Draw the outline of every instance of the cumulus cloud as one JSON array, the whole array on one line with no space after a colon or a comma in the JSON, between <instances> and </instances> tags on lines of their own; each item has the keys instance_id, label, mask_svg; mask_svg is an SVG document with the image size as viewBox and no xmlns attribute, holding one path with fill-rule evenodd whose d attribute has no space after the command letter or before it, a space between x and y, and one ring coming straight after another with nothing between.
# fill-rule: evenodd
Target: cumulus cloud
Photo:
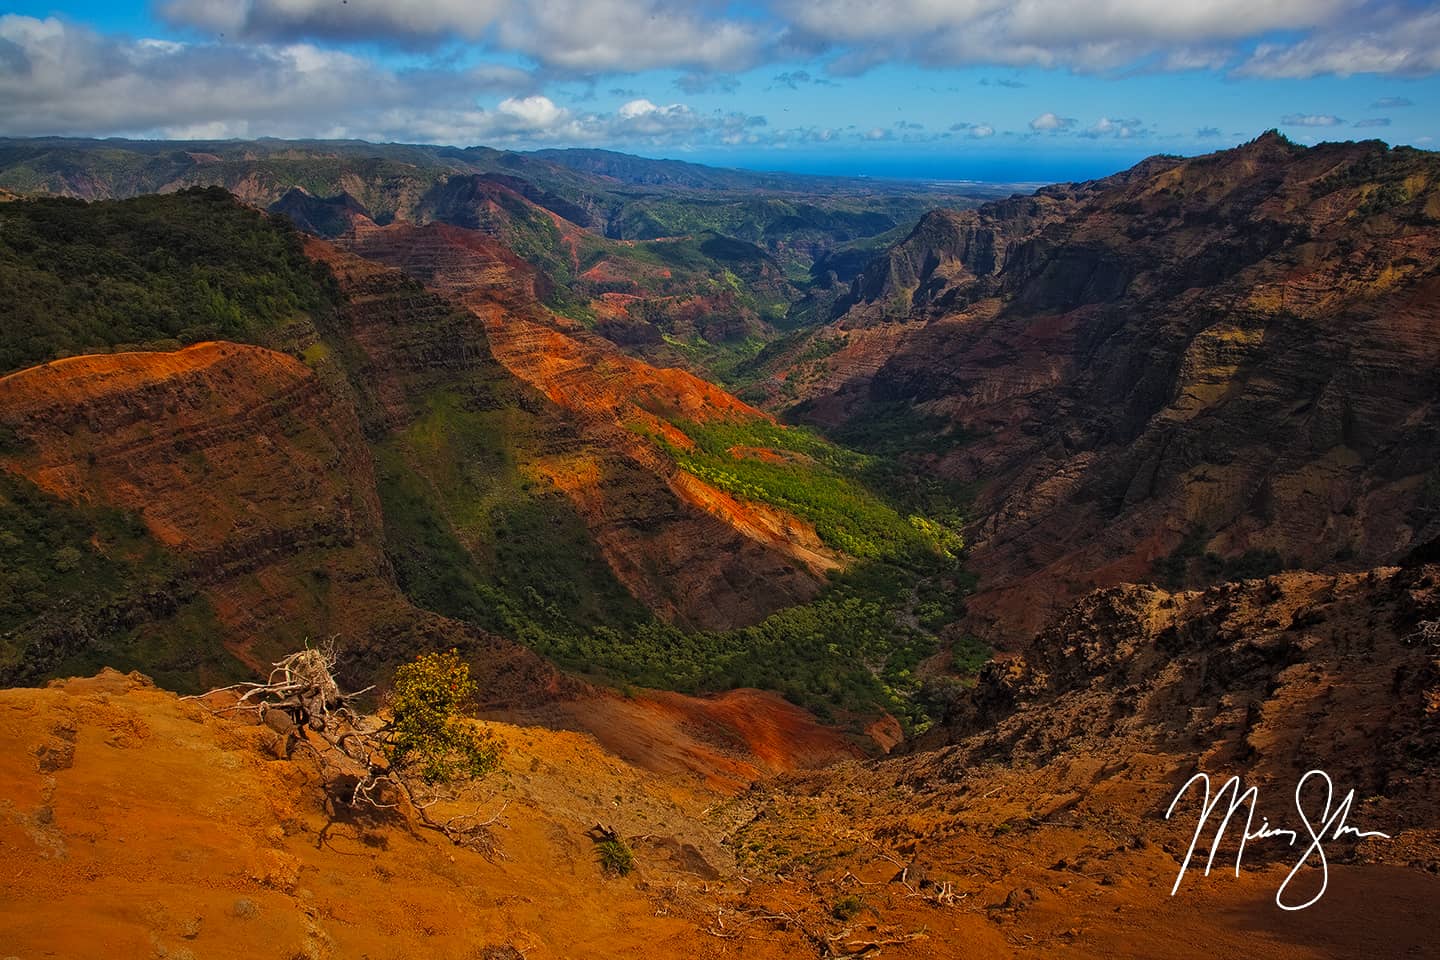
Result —
<instances>
[{"instance_id":1,"label":"cumulus cloud","mask_svg":"<svg viewBox=\"0 0 1440 960\"><path fill-rule=\"evenodd\" d=\"M814 43L843 49L836 62L843 69L856 72L898 59L934 65L979 65L1065 67L1085 71L1109 70L1157 57L1162 70L1211 69L1237 56L1239 43L1279 31L1302 34L1338 21L1367 5L1366 0L1272 0L1263 4L1245 0L1109 0L1095 4L1076 4L1069 0L897 0L882 5L863 0L777 0L776 6L791 30Z\"/></svg>"},{"instance_id":2,"label":"cumulus cloud","mask_svg":"<svg viewBox=\"0 0 1440 960\"><path fill-rule=\"evenodd\" d=\"M1325 114L1291 114L1282 117L1282 123L1287 126L1312 127L1331 127L1340 125L1344 121L1336 116Z\"/></svg>"},{"instance_id":3,"label":"cumulus cloud","mask_svg":"<svg viewBox=\"0 0 1440 960\"><path fill-rule=\"evenodd\" d=\"M1101 117L1095 124L1081 132L1081 136L1093 139L1110 138L1129 139L1143 132L1143 123L1140 119L1120 120L1113 120L1107 117Z\"/></svg>"},{"instance_id":4,"label":"cumulus cloud","mask_svg":"<svg viewBox=\"0 0 1440 960\"><path fill-rule=\"evenodd\" d=\"M170 21L226 33L269 41L289 41L315 38L354 40L387 38L414 41L439 38L452 34L473 39L480 37L508 6L508 0L384 0L380 2L339 3L333 0L165 0L157 6L162 16Z\"/></svg>"},{"instance_id":5,"label":"cumulus cloud","mask_svg":"<svg viewBox=\"0 0 1440 960\"><path fill-rule=\"evenodd\" d=\"M983 139L995 135L995 128L987 123L957 122L949 128L951 132L962 133L974 139Z\"/></svg>"},{"instance_id":6,"label":"cumulus cloud","mask_svg":"<svg viewBox=\"0 0 1440 960\"><path fill-rule=\"evenodd\" d=\"M521 98L508 98L500 102L497 108L497 112L518 122L524 129L535 130L549 129L565 118L566 112L547 97L540 95L534 95ZM621 118L627 118L626 109L632 105L627 104L618 111ZM635 101L645 103L649 101Z\"/></svg>"},{"instance_id":7,"label":"cumulus cloud","mask_svg":"<svg viewBox=\"0 0 1440 960\"><path fill-rule=\"evenodd\" d=\"M735 91L735 74L769 64L772 88L798 89L889 63L986 67L979 84L1004 88L1024 85L1006 74L1028 66L1081 72L1223 70L1262 78L1369 73L1410 76L1440 72L1440 6L1411 0L1115 0L1083 5L1064 0L760 0L743 5L715 0L686 4L655 0L155 0L156 8L186 42L109 37L65 21L0 13L0 128L9 133L204 133L208 135L342 135L451 141L597 142L600 136L778 139L782 134L738 115L703 113L661 101ZM627 74L673 70L675 89L667 96L646 85L656 110L637 116L577 112L588 93L561 96L572 79L589 85L587 90L624 89ZM1140 122L1106 117L1092 126L1047 112L1020 133L1127 138L1146 133ZM1372 104L1366 124L1411 101L1387 96ZM979 123L929 136L992 137L995 128ZM432 54L433 60L376 58L375 46ZM1289 126L1338 126L1307 122L1327 115L1298 115ZM613 97L634 103L640 95L626 88ZM913 138L919 135L885 127L888 137ZM490 53L502 63L472 65ZM392 65L430 62L423 70Z\"/></svg>"},{"instance_id":8,"label":"cumulus cloud","mask_svg":"<svg viewBox=\"0 0 1440 960\"><path fill-rule=\"evenodd\" d=\"M1357 12L1355 20L1337 22L1297 42L1288 44L1261 43L1238 72L1245 75L1273 78L1305 78L1325 74L1344 76L1362 73L1421 75L1440 71L1440 8L1387 7Z\"/></svg>"},{"instance_id":9,"label":"cumulus cloud","mask_svg":"<svg viewBox=\"0 0 1440 960\"><path fill-rule=\"evenodd\" d=\"M1391 118L1368 118L1356 121L1352 126L1356 128L1372 128L1387 127L1391 125Z\"/></svg>"},{"instance_id":10,"label":"cumulus cloud","mask_svg":"<svg viewBox=\"0 0 1440 960\"><path fill-rule=\"evenodd\" d=\"M1222 133L1219 128L1211 126L1197 128L1195 136L1200 139L1211 139L1221 137Z\"/></svg>"},{"instance_id":11,"label":"cumulus cloud","mask_svg":"<svg viewBox=\"0 0 1440 960\"><path fill-rule=\"evenodd\" d=\"M304 44L242 46L120 40L60 20L0 15L0 45L13 54L0 60L0 127L13 134L171 132L206 125L235 137L255 133L305 135L334 131L344 116L355 117L363 111L380 117L390 110L447 99L453 102L499 91L523 92L534 83L524 71L389 71L354 55Z\"/></svg>"},{"instance_id":12,"label":"cumulus cloud","mask_svg":"<svg viewBox=\"0 0 1440 960\"><path fill-rule=\"evenodd\" d=\"M765 118L737 113L700 113L681 103L661 104L633 98L612 114L578 112L534 91L534 78L525 72L504 67L391 71L355 55L302 43L239 45L117 40L59 20L6 15L0 21L0 128L12 134L159 135L169 137L315 136L453 143L543 144L552 143L652 143L717 141L765 125Z\"/></svg>"},{"instance_id":13,"label":"cumulus cloud","mask_svg":"<svg viewBox=\"0 0 1440 960\"><path fill-rule=\"evenodd\" d=\"M1404 0L1112 0L1091 4L1062 0L830 0L760 0L743 8L716 0L683 5L666 0L248 0L158 0L160 13L173 23L266 43L365 41L394 46L438 48L455 41L529 57L546 69L588 74L671 68L707 73L740 71L766 62L804 62L823 55L832 74L855 74L885 63L902 62L939 66L982 65L1106 71L1134 65L1173 71L1222 69L1236 63L1242 72L1267 76L1307 76L1319 73L1419 73L1440 69L1440 10ZM1016 82L988 78L980 82L1008 87Z\"/></svg>"},{"instance_id":14,"label":"cumulus cloud","mask_svg":"<svg viewBox=\"0 0 1440 960\"><path fill-rule=\"evenodd\" d=\"M524 54L547 67L582 73L627 72L677 66L711 70L737 70L757 63L774 30L750 21L705 14L723 12L653 0L369 0L341 3L336 0L165 0L158 9L168 21L266 43L305 40L369 41L405 47L438 46L455 38Z\"/></svg>"},{"instance_id":15,"label":"cumulus cloud","mask_svg":"<svg viewBox=\"0 0 1440 960\"><path fill-rule=\"evenodd\" d=\"M1053 133L1072 129L1077 123L1077 119L1058 116L1053 112L1045 112L1028 123L1031 130L1038 133Z\"/></svg>"}]
</instances>

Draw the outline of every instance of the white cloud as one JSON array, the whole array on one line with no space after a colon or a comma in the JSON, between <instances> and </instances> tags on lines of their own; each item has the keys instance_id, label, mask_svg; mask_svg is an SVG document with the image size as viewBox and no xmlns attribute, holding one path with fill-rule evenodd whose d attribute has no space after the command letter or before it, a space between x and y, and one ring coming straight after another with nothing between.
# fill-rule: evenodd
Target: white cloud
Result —
<instances>
[{"instance_id":1,"label":"white cloud","mask_svg":"<svg viewBox=\"0 0 1440 960\"><path fill-rule=\"evenodd\" d=\"M508 0L384 0L377 2L338 2L334 0L166 0L158 5L161 13L166 19L215 31L267 40L281 40L311 37L338 39L365 39L391 37L436 38L451 34L477 39L509 5Z\"/></svg>"},{"instance_id":2,"label":"white cloud","mask_svg":"<svg viewBox=\"0 0 1440 960\"><path fill-rule=\"evenodd\" d=\"M1300 33L1342 21L1368 5L1368 0L1138 0L1102 0L1082 5L1069 0L893 0L882 5L866 0L777 0L776 7L794 31L813 46L842 48L834 64L842 72L858 73L884 62L907 60L938 66L980 64L1071 68L1084 71L1108 70L1156 57L1155 68L1167 70L1217 69L1237 56L1236 43L1275 32Z\"/></svg>"},{"instance_id":3,"label":"white cloud","mask_svg":"<svg viewBox=\"0 0 1440 960\"><path fill-rule=\"evenodd\" d=\"M1343 121L1336 116L1325 114L1291 114L1282 117L1282 123L1287 126L1312 127L1330 127L1340 125Z\"/></svg>"},{"instance_id":4,"label":"white cloud","mask_svg":"<svg viewBox=\"0 0 1440 960\"><path fill-rule=\"evenodd\" d=\"M617 112L621 118L629 119L657 112L662 109L650 101L642 98L629 101L621 106Z\"/></svg>"},{"instance_id":5,"label":"white cloud","mask_svg":"<svg viewBox=\"0 0 1440 960\"><path fill-rule=\"evenodd\" d=\"M957 122L949 128L951 132L963 133L972 138L983 139L994 135L995 131L994 127L985 123Z\"/></svg>"},{"instance_id":6,"label":"white cloud","mask_svg":"<svg viewBox=\"0 0 1440 960\"><path fill-rule=\"evenodd\" d=\"M301 39L366 40L402 46L439 45L456 38L523 54L545 66L578 73L633 72L660 67L686 66L704 70L737 70L757 63L771 32L751 21L705 15L706 5L689 7L658 0L357 0L343 3L332 0L167 0L159 9L169 21L266 42Z\"/></svg>"},{"instance_id":7,"label":"white cloud","mask_svg":"<svg viewBox=\"0 0 1440 960\"><path fill-rule=\"evenodd\" d=\"M1370 17L1347 23L1342 21L1293 44L1261 44L1238 72L1244 75L1272 78L1305 78L1325 74L1345 76L1361 73L1424 75L1440 70L1440 10L1433 7L1416 11L1404 7L1377 9Z\"/></svg>"},{"instance_id":8,"label":"white cloud","mask_svg":"<svg viewBox=\"0 0 1440 960\"><path fill-rule=\"evenodd\" d=\"M1113 120L1107 117L1101 117L1095 124L1081 132L1081 136L1093 139L1109 138L1128 139L1143 133L1143 123L1140 119L1120 120Z\"/></svg>"},{"instance_id":9,"label":"white cloud","mask_svg":"<svg viewBox=\"0 0 1440 960\"><path fill-rule=\"evenodd\" d=\"M550 128L567 119L567 112L559 107L547 97L539 95L534 95L521 98L508 98L500 102L497 108L498 112L523 124L529 129L542 130Z\"/></svg>"},{"instance_id":10,"label":"white cloud","mask_svg":"<svg viewBox=\"0 0 1440 960\"><path fill-rule=\"evenodd\" d=\"M1074 118L1061 117L1053 112L1045 112L1028 123L1032 131L1039 132L1057 132L1073 128L1077 122Z\"/></svg>"},{"instance_id":11,"label":"white cloud","mask_svg":"<svg viewBox=\"0 0 1440 960\"><path fill-rule=\"evenodd\" d=\"M399 47L439 47L456 40L488 50L519 53L549 70L585 75L669 68L687 70L682 89L693 95L712 77L770 62L802 62L823 56L831 73L856 74L888 62L909 62L935 66L982 65L1106 71L1128 66L1167 71L1220 70L1237 63L1244 74L1285 77L1368 72L1413 74L1440 71L1440 12L1433 6L1394 0L1100 0L1086 4L1057 0L765 0L744 8L714 0L683 4L662 0L161 0L159 10L169 21L258 42L367 41ZM799 82L804 70L779 74L781 85Z\"/></svg>"},{"instance_id":12,"label":"white cloud","mask_svg":"<svg viewBox=\"0 0 1440 960\"><path fill-rule=\"evenodd\" d=\"M683 104L659 105L635 98L613 114L577 112L533 91L533 77L509 67L390 71L352 54L301 43L241 45L132 41L107 37L60 20L0 15L0 129L11 135L157 135L168 137L320 136L465 144L537 145L561 143L626 144L713 141L765 127L765 118L737 113L700 114Z\"/></svg>"}]
</instances>

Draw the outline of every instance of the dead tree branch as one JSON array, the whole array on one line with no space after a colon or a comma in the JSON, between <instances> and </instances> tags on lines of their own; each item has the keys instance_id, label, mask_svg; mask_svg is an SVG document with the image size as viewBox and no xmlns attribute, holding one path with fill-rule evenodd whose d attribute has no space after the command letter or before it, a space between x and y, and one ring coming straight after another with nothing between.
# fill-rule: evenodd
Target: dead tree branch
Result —
<instances>
[{"instance_id":1,"label":"dead tree branch","mask_svg":"<svg viewBox=\"0 0 1440 960\"><path fill-rule=\"evenodd\" d=\"M379 716L362 713L353 704L374 686L346 693L334 678L338 657L333 641L319 647L308 647L274 663L266 681L238 683L185 699L206 701L232 693L234 698L211 708L215 714L248 714L283 738L277 754L288 760L297 746L307 747L332 800L356 810L372 812L396 811L406 814L423 827L442 834L454 844L476 850L489 858L496 853L492 828L498 824L508 802L495 815L482 820L478 811L438 820L430 811L440 802L456 800L403 767L392 764L394 725Z\"/></svg>"}]
</instances>

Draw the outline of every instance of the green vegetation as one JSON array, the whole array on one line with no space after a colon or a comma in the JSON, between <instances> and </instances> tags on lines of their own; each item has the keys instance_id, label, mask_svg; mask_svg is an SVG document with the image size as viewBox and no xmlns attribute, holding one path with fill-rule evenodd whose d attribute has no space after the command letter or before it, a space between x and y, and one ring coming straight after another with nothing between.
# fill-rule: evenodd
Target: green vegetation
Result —
<instances>
[{"instance_id":1,"label":"green vegetation","mask_svg":"<svg viewBox=\"0 0 1440 960\"><path fill-rule=\"evenodd\" d=\"M403 589L420 605L511 636L565 667L604 680L697 693L747 686L771 689L824 715L890 710L914 728L928 721L914 701L919 663L939 649L934 630L958 617L963 596L973 585L954 553L936 548L942 534L916 526L837 473L821 489L842 481L890 533L869 541L890 552L838 576L816 600L777 612L756 625L729 631L695 631L660 621L633 600L614 580L564 496L525 476L526 434L542 424L521 425L516 407L475 411L443 392L431 399L427 413L400 437L381 446L379 464L389 553ZM737 434L725 428L709 435L717 444L741 437L809 452L788 481L801 486L806 473L859 468L866 461L808 432L761 424Z\"/></svg>"},{"instance_id":2,"label":"green vegetation","mask_svg":"<svg viewBox=\"0 0 1440 960\"><path fill-rule=\"evenodd\" d=\"M926 550L953 555L963 544L954 529L916 513L906 517L866 488L861 479L875 465L873 460L831 443L805 428L781 426L762 420L706 424L682 423L677 426L696 443L689 451L665 444L679 467L735 495L780 507L814 524L819 537L829 545L855 558L872 559L904 557Z\"/></svg>"},{"instance_id":3,"label":"green vegetation","mask_svg":"<svg viewBox=\"0 0 1440 960\"><path fill-rule=\"evenodd\" d=\"M595 624L630 626L650 616L614 578L568 498L531 473L542 443L553 442L566 429L519 396L496 396L507 385L490 381L476 384L468 397L449 388L430 393L416 422L377 445L381 497L386 517L387 547L401 585L412 599L428 608L531 643L536 633L571 632Z\"/></svg>"},{"instance_id":4,"label":"green vegetation","mask_svg":"<svg viewBox=\"0 0 1440 960\"><path fill-rule=\"evenodd\" d=\"M833 904L830 911L833 918L841 922L847 922L858 916L866 907L864 900L860 896L851 894L840 898Z\"/></svg>"},{"instance_id":5,"label":"green vegetation","mask_svg":"<svg viewBox=\"0 0 1440 960\"><path fill-rule=\"evenodd\" d=\"M47 675L93 673L105 664L122 669L142 668L173 689L196 690L205 681L224 682L242 676L243 669L219 644L195 641L218 635L212 610L184 586L184 577L171 556L148 536L143 522L134 514L106 508L74 506L51 496L20 476L0 471L0 685L31 681ZM149 607L166 611L164 623L153 623L141 612Z\"/></svg>"},{"instance_id":6,"label":"green vegetation","mask_svg":"<svg viewBox=\"0 0 1440 960\"><path fill-rule=\"evenodd\" d=\"M629 875L635 869L635 862L632 850L619 837L611 836L597 841L596 846L597 858L603 874L612 877L623 877Z\"/></svg>"},{"instance_id":7,"label":"green vegetation","mask_svg":"<svg viewBox=\"0 0 1440 960\"><path fill-rule=\"evenodd\" d=\"M463 713L473 701L477 688L469 673L469 667L454 650L424 654L397 670L392 691L388 699L394 735L387 743L388 762L398 767L414 767L427 783L445 783L484 776L499 764L499 747L491 735L466 720Z\"/></svg>"},{"instance_id":8,"label":"green vegetation","mask_svg":"<svg viewBox=\"0 0 1440 960\"><path fill-rule=\"evenodd\" d=\"M972 438L945 418L918 412L910 400L874 401L867 408L865 417L848 421L833 432L835 440L879 459L891 460L913 454L942 455L967 443Z\"/></svg>"},{"instance_id":9,"label":"green vegetation","mask_svg":"<svg viewBox=\"0 0 1440 960\"><path fill-rule=\"evenodd\" d=\"M681 465L742 496L781 506L815 523L823 538L866 562L839 576L813 601L777 612L754 626L728 631L695 631L660 621L637 603L614 579L566 497L535 475L531 465L561 427L523 402L495 395L495 382L468 395L447 389L431 393L415 423L380 444L377 456L389 554L403 589L420 605L510 636L560 664L602 680L698 693L747 686L771 689L824 715L889 710L914 729L929 721L916 701L918 665L939 649L935 631L956 619L974 580L963 571L955 523L901 512L868 490L860 478L878 465L807 430L767 422L678 425L697 441L693 451L670 450ZM967 669L979 669L973 657L956 658ZM750 455L753 449L781 461L772 463Z\"/></svg>"},{"instance_id":10,"label":"green vegetation","mask_svg":"<svg viewBox=\"0 0 1440 960\"><path fill-rule=\"evenodd\" d=\"M254 342L260 335L305 313L330 308L336 295L330 274L304 257L298 235L282 223L243 207L224 190L209 188L127 201L90 204L56 198L0 204L0 297L9 312L0 339L0 372L22 368L59 357L120 346L226 339Z\"/></svg>"},{"instance_id":11,"label":"green vegetation","mask_svg":"<svg viewBox=\"0 0 1440 960\"><path fill-rule=\"evenodd\" d=\"M47 494L26 479L0 471L0 634L9 634L58 608L78 605L88 598L117 594L142 572L164 572L165 566L160 549L147 538L143 524L136 516L112 510L76 508Z\"/></svg>"},{"instance_id":12,"label":"green vegetation","mask_svg":"<svg viewBox=\"0 0 1440 960\"><path fill-rule=\"evenodd\" d=\"M290 350L331 387L353 398L375 454L388 556L404 593L421 606L493 630L601 680L697 692L749 686L771 689L824 714L865 715L886 708L914 728L929 721L917 699L917 666L938 649L937 632L955 619L971 584L958 559L958 499L918 486L904 469L827 441L811 431L763 422L677 425L696 441L693 449L670 451L681 466L740 496L782 507L813 523L826 543L864 561L834 580L817 598L742 629L703 632L660 622L618 583L569 499L546 478L589 465L584 443L545 400L514 381L489 356L481 333L447 309L428 311L434 331L416 330L416 342L451 343L467 365L443 370L422 364L399 373L410 410L395 429L331 277L306 259L294 231L213 189L88 206L65 200L0 205L0 291L19 311L0 333L0 357L6 369L81 351L222 337ZM65 504L8 475L0 496L0 681L17 682L107 665L144 670L169 687L191 690L240 678L246 669L210 639L225 634L187 569L150 538L134 515ZM759 246L709 234L628 248L673 272L703 269L718 303L765 309L747 270L770 270ZM325 605L326 568L323 551L296 568L299 588L318 610ZM23 436L10 427L0 433L0 453L25 456ZM300 643L305 625L297 620L295 636L270 637L275 645ZM417 286L396 291L401 298L426 296Z\"/></svg>"}]
</instances>

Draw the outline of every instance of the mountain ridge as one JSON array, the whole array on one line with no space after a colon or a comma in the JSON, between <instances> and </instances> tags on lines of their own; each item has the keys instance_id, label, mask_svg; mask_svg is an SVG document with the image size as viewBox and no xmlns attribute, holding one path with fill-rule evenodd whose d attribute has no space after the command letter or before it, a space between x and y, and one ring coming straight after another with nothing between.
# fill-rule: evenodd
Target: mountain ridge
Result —
<instances>
[{"instance_id":1,"label":"mountain ridge","mask_svg":"<svg viewBox=\"0 0 1440 960\"><path fill-rule=\"evenodd\" d=\"M1433 536L1435 517L1419 460L1396 445L1403 435L1424 446L1432 434L1427 370L1433 362L1434 226L1440 216L1440 157L1372 141L1301 148L1272 134L1234 150L1193 159L1158 158L1122 175L1089 184L1047 188L1031 200L1002 201L973 212L937 213L859 279L840 317L808 335L836 342L805 374L797 414L844 429L902 406L944 423L953 443L933 445L926 469L981 486L969 532L976 566L990 577L970 606L982 623L1015 641L1087 587L1158 576L1200 577L1202 562L1360 566L1392 561ZM1405 371L1405 391L1388 388ZM768 361L783 372L786 355Z\"/></svg>"}]
</instances>

